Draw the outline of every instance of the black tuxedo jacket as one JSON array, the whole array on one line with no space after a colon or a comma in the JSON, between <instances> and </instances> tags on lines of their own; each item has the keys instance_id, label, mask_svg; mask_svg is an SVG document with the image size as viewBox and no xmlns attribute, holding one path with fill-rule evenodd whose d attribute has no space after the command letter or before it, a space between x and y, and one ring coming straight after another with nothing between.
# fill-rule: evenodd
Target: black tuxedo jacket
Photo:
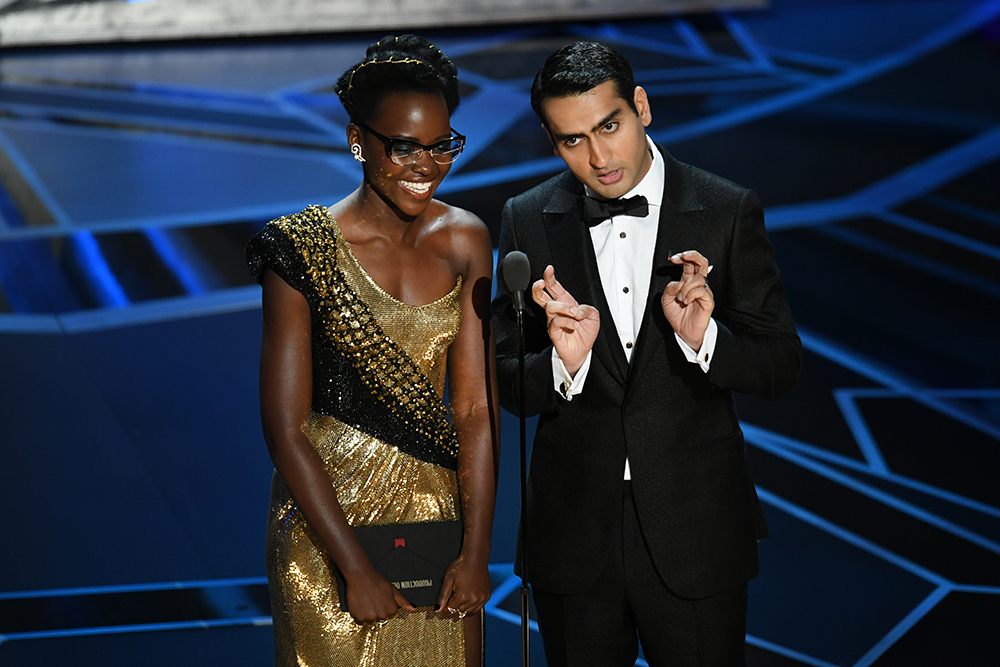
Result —
<instances>
[{"instance_id":1,"label":"black tuxedo jacket","mask_svg":"<svg viewBox=\"0 0 1000 667\"><path fill-rule=\"evenodd\" d=\"M628 456L637 515L653 561L664 582L680 597L701 598L749 581L758 571L756 542L768 534L747 465L742 433L730 394L734 391L775 398L789 389L799 374L801 348L765 229L761 207L754 192L676 160L660 148L665 161L665 185L646 310L630 362L626 361L604 293L588 228L581 220L579 200L583 185L567 171L508 201L503 212L499 257L518 249L529 256L533 283L551 263L557 279L580 302L597 307L601 326L583 392L567 402L554 388L545 313L532 302L526 326L525 413L539 416L531 457L528 492L527 551L529 582L560 595L582 591L597 577L620 533L624 464ZM692 249L700 251L714 267L708 280L714 294L719 336L708 374L685 359L659 304L665 285L680 274L669 255ZM507 410L518 413L517 332L506 294L494 300L501 402Z\"/></svg>"}]
</instances>

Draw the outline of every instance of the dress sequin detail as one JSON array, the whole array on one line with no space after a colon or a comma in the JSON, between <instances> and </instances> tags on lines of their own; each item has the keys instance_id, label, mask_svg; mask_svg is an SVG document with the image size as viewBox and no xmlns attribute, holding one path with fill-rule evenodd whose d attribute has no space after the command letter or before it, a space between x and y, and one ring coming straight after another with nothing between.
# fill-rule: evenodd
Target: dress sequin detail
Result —
<instances>
[{"instance_id":1,"label":"dress sequin detail","mask_svg":"<svg viewBox=\"0 0 1000 667\"><path fill-rule=\"evenodd\" d=\"M323 463L351 526L460 519L461 514L455 462L457 442L443 402L447 348L461 325L460 278L453 291L429 305L411 306L397 301L380 289L357 262L325 207L311 207L299 214L274 221L250 241L247 252L251 270L259 279L268 266L307 298L313 315L314 394L312 415L304 430ZM383 667L403 665L458 667L465 664L464 624L456 615L424 607L379 623L358 625L348 613L340 611L330 555L302 515L278 473L274 473L266 545L266 560L274 624L276 663L279 667Z\"/></svg>"},{"instance_id":2,"label":"dress sequin detail","mask_svg":"<svg viewBox=\"0 0 1000 667\"><path fill-rule=\"evenodd\" d=\"M271 268L307 298L313 313L313 410L334 416L423 460L457 470L458 441L443 400L444 366L434 363L446 350L461 325L460 276L452 292L425 306L412 306L396 301L375 284L354 257L326 207L311 206L299 213L272 221L248 243L247 253L251 271L259 281L265 268ZM408 338L430 331L424 345L407 353L400 347Z\"/></svg>"}]
</instances>

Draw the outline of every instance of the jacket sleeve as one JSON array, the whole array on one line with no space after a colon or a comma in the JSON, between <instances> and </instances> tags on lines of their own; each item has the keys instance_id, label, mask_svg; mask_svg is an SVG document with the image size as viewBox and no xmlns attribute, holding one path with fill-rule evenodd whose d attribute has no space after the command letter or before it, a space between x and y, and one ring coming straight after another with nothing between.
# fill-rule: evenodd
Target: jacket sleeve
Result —
<instances>
[{"instance_id":1,"label":"jacket sleeve","mask_svg":"<svg viewBox=\"0 0 1000 667\"><path fill-rule=\"evenodd\" d=\"M720 329L708 379L717 387L766 398L776 398L788 391L798 378L801 362L801 342L795 330L786 294L765 228L763 211L757 195L746 189L738 202L731 234L729 260L725 289L727 297L715 315Z\"/></svg>"}]
</instances>

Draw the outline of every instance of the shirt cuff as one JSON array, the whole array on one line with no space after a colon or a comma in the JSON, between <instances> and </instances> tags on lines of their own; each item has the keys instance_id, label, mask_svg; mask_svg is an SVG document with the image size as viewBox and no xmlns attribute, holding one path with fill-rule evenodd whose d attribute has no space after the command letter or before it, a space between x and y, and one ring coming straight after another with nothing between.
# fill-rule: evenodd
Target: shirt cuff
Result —
<instances>
[{"instance_id":1,"label":"shirt cuff","mask_svg":"<svg viewBox=\"0 0 1000 667\"><path fill-rule=\"evenodd\" d=\"M584 383L591 363L592 351L589 351L582 365L574 377L571 377L554 346L552 352L552 363L553 377L555 389L562 397L568 401L574 396L582 392Z\"/></svg>"},{"instance_id":2,"label":"shirt cuff","mask_svg":"<svg viewBox=\"0 0 1000 667\"><path fill-rule=\"evenodd\" d=\"M675 337L682 351L689 362L698 364L701 369L706 373L710 370L710 361L714 355L714 350L717 342L718 326L713 317L709 322L701 347L697 352L690 346L675 332Z\"/></svg>"}]
</instances>

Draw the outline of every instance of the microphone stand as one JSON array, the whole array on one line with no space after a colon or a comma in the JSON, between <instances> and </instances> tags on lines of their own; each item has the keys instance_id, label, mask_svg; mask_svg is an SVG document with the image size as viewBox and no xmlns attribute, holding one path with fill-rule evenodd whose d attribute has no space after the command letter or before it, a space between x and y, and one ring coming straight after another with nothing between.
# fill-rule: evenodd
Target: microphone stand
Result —
<instances>
[{"instance_id":1,"label":"microphone stand","mask_svg":"<svg viewBox=\"0 0 1000 667\"><path fill-rule=\"evenodd\" d=\"M527 309L524 293L530 282L530 263L526 255L519 251L512 251L501 260L497 268L498 278L505 291L511 294L515 313L518 333L518 400L520 455L520 535L518 555L521 566L521 617L522 667L529 667L529 642L530 620L527 551L527 469L525 407L525 330L524 315Z\"/></svg>"},{"instance_id":2,"label":"microphone stand","mask_svg":"<svg viewBox=\"0 0 1000 667\"><path fill-rule=\"evenodd\" d=\"M526 309L523 290L518 290L513 293L518 332L519 429L520 451L520 516L521 534L520 547L521 577L521 621L522 667L529 667L529 654L530 620L527 554L527 484L526 475L527 467L526 444L525 395L525 338L523 316Z\"/></svg>"}]
</instances>

